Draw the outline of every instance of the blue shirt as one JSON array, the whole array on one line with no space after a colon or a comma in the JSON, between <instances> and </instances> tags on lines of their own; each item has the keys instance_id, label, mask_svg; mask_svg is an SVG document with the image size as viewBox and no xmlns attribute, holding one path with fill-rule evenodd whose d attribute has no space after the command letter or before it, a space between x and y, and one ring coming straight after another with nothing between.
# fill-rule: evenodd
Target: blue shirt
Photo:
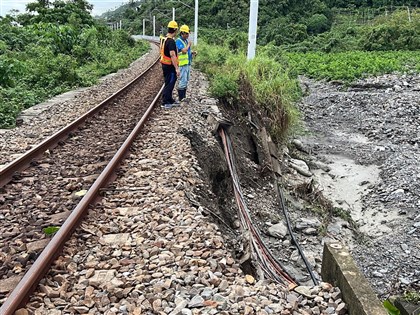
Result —
<instances>
[{"instance_id":1,"label":"blue shirt","mask_svg":"<svg viewBox=\"0 0 420 315\"><path fill-rule=\"evenodd\" d=\"M182 52L180 51L185 48L188 44L188 40L185 40L181 37L176 40L176 45L178 50L178 54ZM191 47L188 48L188 52L189 64L193 63L192 62L192 58Z\"/></svg>"}]
</instances>

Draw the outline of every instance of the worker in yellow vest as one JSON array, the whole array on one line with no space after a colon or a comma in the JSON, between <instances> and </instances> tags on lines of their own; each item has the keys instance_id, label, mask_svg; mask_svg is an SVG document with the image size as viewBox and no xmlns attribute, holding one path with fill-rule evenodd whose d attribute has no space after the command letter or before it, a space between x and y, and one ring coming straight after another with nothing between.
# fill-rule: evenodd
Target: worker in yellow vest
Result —
<instances>
[{"instance_id":1,"label":"worker in yellow vest","mask_svg":"<svg viewBox=\"0 0 420 315\"><path fill-rule=\"evenodd\" d=\"M169 109L180 104L174 100L172 96L173 91L177 79L180 75L180 72L178 64L178 56L176 44L174 39L177 33L178 28L178 24L174 21L170 21L168 25L168 32L165 38L161 41L160 50L160 54L161 58L160 61L162 65L163 74L164 78L164 88L162 94L162 105L165 109Z\"/></svg>"},{"instance_id":2,"label":"worker in yellow vest","mask_svg":"<svg viewBox=\"0 0 420 315\"><path fill-rule=\"evenodd\" d=\"M191 45L191 41L188 40L190 31L188 25L182 25L180 28L180 37L176 40L176 44L178 51L178 56L180 72L180 78L178 86L178 90L179 100L181 101L186 98L187 87L190 75L190 70L192 59Z\"/></svg>"}]
</instances>

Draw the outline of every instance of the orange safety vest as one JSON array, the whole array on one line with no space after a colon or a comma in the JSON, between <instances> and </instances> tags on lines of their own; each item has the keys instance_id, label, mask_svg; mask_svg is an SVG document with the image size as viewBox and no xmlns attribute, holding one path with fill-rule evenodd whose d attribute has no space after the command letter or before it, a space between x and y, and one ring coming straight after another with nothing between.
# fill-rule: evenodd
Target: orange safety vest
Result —
<instances>
[{"instance_id":1,"label":"orange safety vest","mask_svg":"<svg viewBox=\"0 0 420 315\"><path fill-rule=\"evenodd\" d=\"M169 57L164 54L165 42L166 44L167 37L163 38L161 38L160 43L160 54L161 58L160 59L160 63L168 65L172 65L172 60L170 56Z\"/></svg>"}]
</instances>

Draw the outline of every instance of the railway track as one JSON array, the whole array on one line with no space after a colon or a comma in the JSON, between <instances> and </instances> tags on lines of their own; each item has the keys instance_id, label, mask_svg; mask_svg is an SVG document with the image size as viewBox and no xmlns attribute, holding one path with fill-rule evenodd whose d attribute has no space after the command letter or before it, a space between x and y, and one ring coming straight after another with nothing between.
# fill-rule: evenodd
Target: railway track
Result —
<instances>
[{"instance_id":1,"label":"railway track","mask_svg":"<svg viewBox=\"0 0 420 315\"><path fill-rule=\"evenodd\" d=\"M162 84L160 64L156 60L154 64L131 83L68 126L64 128L1 170L1 184L2 188L0 212L2 216L0 223L0 301L4 301L10 290L33 265L35 260L51 239L46 228L51 227L59 227L70 214L126 139L139 120L143 123L150 112L150 106L155 104ZM0 313L7 314L12 308L16 308L18 303L5 301ZM96 190L106 184L111 178L109 174ZM49 252L47 259L51 260L57 253ZM85 207L97 196L92 195ZM118 160L126 153L121 152ZM61 227L58 236L65 227ZM19 292L19 300L23 293ZM108 173L113 174L111 168ZM69 232L75 228L71 226ZM29 292L31 288L24 288ZM33 276L39 277L40 273Z\"/></svg>"},{"instance_id":2,"label":"railway track","mask_svg":"<svg viewBox=\"0 0 420 315\"><path fill-rule=\"evenodd\" d=\"M113 101L110 107L100 112L98 118L91 118L70 135L69 139L48 150L28 169L20 172L3 190L18 188L23 191L26 183L41 181L42 194L32 192L40 186L28 186L26 190L42 207L31 207L35 215L20 224L33 224L38 233L29 228L23 229L30 243L24 243L9 229L12 244L21 244L3 248L12 250L9 254L8 266L12 267L3 278L20 280L24 267L29 269L0 309L0 314L12 314L20 307L27 305L17 314L141 314L146 309L148 313L178 314L184 308L205 307L230 311L233 306L239 315L250 310L244 303L238 306L243 289L230 284L245 284L243 278L251 285L256 280L243 274L241 268L224 246L223 232L207 220L200 209L192 207L185 193L193 187L205 189L203 183L195 180L199 167L188 140L177 131L185 125L183 110L175 109L163 115L156 115L145 129L145 136L134 141L158 98L148 95L151 105L146 109L146 103L137 104L140 98L134 86L130 91ZM278 303L285 298L284 286L263 283L256 292L262 291L274 301L270 307L274 310L283 307ZM95 140L99 148L105 144L119 150L108 165L105 161L114 155L91 146L77 155L81 141ZM105 189L101 189L115 176L114 169L126 154L129 146L134 143L131 153L119 171L116 181ZM65 205L61 206L60 200L52 199L55 203L46 203L46 196L65 191ZM51 225L61 226L52 239L39 229ZM56 160L64 147L63 155L70 155L72 164L58 164ZM51 190L45 184L52 178L67 181ZM8 197L4 200L15 206L15 202L23 208L33 204ZM34 245L38 236L41 248L29 257L28 245ZM132 129L138 120L141 120L127 138L127 131L121 138L117 137L117 130ZM108 120L104 118L109 111L113 128L98 129ZM44 209L50 209L50 205L58 205L55 211L40 215ZM130 113L125 106L133 101L138 105ZM118 120L116 112L122 105L124 114ZM89 216L75 229L89 207ZM137 81L143 87L152 80ZM43 242L49 244L39 256ZM91 153L93 157L90 162L83 159ZM99 193L102 203L94 205ZM160 78L162 74L158 71L154 77ZM69 240L60 255L65 240ZM124 148L118 148L124 140ZM158 91L161 84L155 83ZM114 127L122 121L120 128ZM89 131L94 127L93 136ZM74 145L73 149L65 147Z\"/></svg>"}]
</instances>

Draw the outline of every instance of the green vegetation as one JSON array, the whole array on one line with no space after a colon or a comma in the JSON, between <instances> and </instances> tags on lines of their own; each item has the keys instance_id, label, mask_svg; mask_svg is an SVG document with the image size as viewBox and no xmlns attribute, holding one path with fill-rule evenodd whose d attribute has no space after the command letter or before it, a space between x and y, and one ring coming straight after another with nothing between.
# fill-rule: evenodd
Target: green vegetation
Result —
<instances>
[{"instance_id":1,"label":"green vegetation","mask_svg":"<svg viewBox=\"0 0 420 315\"><path fill-rule=\"evenodd\" d=\"M294 74L304 74L318 79L339 80L348 82L361 77L392 72L419 71L419 63L416 54L420 49L420 10L412 8L418 3L413 0L396 0L391 2L383 0L353 0L349 1L325 0L309 1L305 0L283 1L259 0L258 43L261 51L266 51L265 45L271 47L269 55L279 62L289 64ZM246 51L249 8L249 1L245 0L235 1L208 1L200 2L200 39L209 44L225 46L234 51ZM194 0L175 1L158 1L144 0L140 2L132 1L117 12L104 15L105 19L117 20L121 19L130 32L142 33L142 19L146 17L146 34L151 34L152 30L151 20L154 14L159 28L165 30L167 21L171 19L172 7L177 9L177 20L180 24L187 23L192 27Z\"/></svg>"},{"instance_id":2,"label":"green vegetation","mask_svg":"<svg viewBox=\"0 0 420 315\"><path fill-rule=\"evenodd\" d=\"M409 291L404 293L403 299L415 305L420 305L420 292L413 291Z\"/></svg>"},{"instance_id":3,"label":"green vegetation","mask_svg":"<svg viewBox=\"0 0 420 315\"><path fill-rule=\"evenodd\" d=\"M320 48L333 49L340 43L346 45L353 50L364 50L364 47L352 46L351 39L358 40L360 36L365 39L364 44L368 46L373 42L379 42L383 39L394 39L399 43L392 49L419 49L418 42L418 17L411 8L409 17L406 5L412 8L419 4L414 0L395 0L391 2L383 0L360 0L346 1L324 0L282 0L278 1L266 0L259 0L258 33L258 44L263 45L270 43L280 46L288 45L293 46L297 45L297 49L312 49L312 42L320 44ZM151 35L153 15L156 17L157 31L165 31L167 23L172 17L172 7L176 8L176 19L179 24L189 24L193 30L194 12L194 0L144 0L140 1L132 1L112 12L108 12L101 17L112 22L122 20L124 28L130 32L138 34L142 34L143 19L146 19L146 34ZM247 32L249 13L249 0L218 0L216 1L202 1L199 5L199 15L200 33L203 28L224 31L224 38L227 32ZM384 47L377 47L365 48L370 50L387 50L387 44L393 45L394 40L390 42L383 41ZM392 16L391 12L399 12L399 19L392 18L393 22L388 22ZM406 37L410 37L417 42L417 48L415 42L405 42ZM412 43L414 48L408 48Z\"/></svg>"},{"instance_id":4,"label":"green vegetation","mask_svg":"<svg viewBox=\"0 0 420 315\"><path fill-rule=\"evenodd\" d=\"M328 52L359 51L379 51L402 50L420 50L420 39L418 35L420 32L420 10L411 10L409 16L407 10L397 11L386 16L379 16L371 20L369 24L361 24L357 22L357 15L345 16L347 15L337 15L330 31L290 44L280 44L285 50L295 52L306 52L315 51Z\"/></svg>"},{"instance_id":5,"label":"green vegetation","mask_svg":"<svg viewBox=\"0 0 420 315\"><path fill-rule=\"evenodd\" d=\"M281 0L259 0L259 24L265 26L260 28L259 43L265 44L274 40L283 43L292 43L306 38L309 32L313 34L330 29L331 10L322 0L301 0L297 1ZM115 21L122 20L123 27L130 32L142 34L143 19L147 19L146 24L146 34L150 35L152 31L152 18L156 16L157 30L165 29L168 22L172 17L172 8L176 7L176 19L179 24L187 24L193 27L194 15L194 0L171 1L157 0L144 0L140 1L131 1L126 5L113 12L108 13L101 16L108 21ZM234 31L247 31L249 14L249 0L217 0L215 1L201 1L199 5L199 22L201 26L210 29L216 29Z\"/></svg>"},{"instance_id":6,"label":"green vegetation","mask_svg":"<svg viewBox=\"0 0 420 315\"><path fill-rule=\"evenodd\" d=\"M60 228L61 227L55 226L49 226L45 228L43 228L44 235L45 233L47 236L51 236L55 234Z\"/></svg>"},{"instance_id":7,"label":"green vegetation","mask_svg":"<svg viewBox=\"0 0 420 315\"><path fill-rule=\"evenodd\" d=\"M272 44L260 48L260 50L268 54L278 62L289 65L294 74L303 74L316 79L338 80L349 82L362 77L397 72L420 72L420 39L416 34L420 33L420 10L411 12L411 23L407 17L407 11L398 11L387 17L377 17L370 26L350 26L346 24L334 25L331 31L291 45L276 46Z\"/></svg>"},{"instance_id":8,"label":"green vegetation","mask_svg":"<svg viewBox=\"0 0 420 315\"><path fill-rule=\"evenodd\" d=\"M23 109L28 108L50 97L80 86L89 86L96 82L99 77L127 66L141 55L148 50L148 45L143 42L136 43L126 31L112 31L106 26L95 21L89 14L90 5L82 0L56 1L51 4L41 1L28 4L28 12L14 17L8 16L0 20L0 128L14 127L16 117Z\"/></svg>"},{"instance_id":9,"label":"green vegetation","mask_svg":"<svg viewBox=\"0 0 420 315\"><path fill-rule=\"evenodd\" d=\"M409 72L413 71L420 72L420 56L419 52L409 51L366 52L364 51L350 51L348 52L326 53L319 52L297 53L286 53L281 57L286 59L291 68L298 74L304 74L310 77L318 79L339 80L349 82L362 77L387 73L398 72Z\"/></svg>"},{"instance_id":10,"label":"green vegetation","mask_svg":"<svg viewBox=\"0 0 420 315\"><path fill-rule=\"evenodd\" d=\"M383 303L384 308L386 309L389 315L399 315L401 314L400 310L393 305L389 300L385 300Z\"/></svg>"},{"instance_id":11,"label":"green vegetation","mask_svg":"<svg viewBox=\"0 0 420 315\"><path fill-rule=\"evenodd\" d=\"M394 0L391 7L386 0L292 0L260 0L259 7L258 53L255 61L247 63L244 56L248 40L247 35L249 8L249 0L200 1L200 53L196 64L210 75L212 92L226 103L236 106L246 100L256 104L269 115L273 135L282 136L275 129L290 124L297 115L290 105L299 93L295 78L300 73L317 79L338 80L348 82L361 77L392 72L419 72L420 28L420 11L406 7L416 5L416 0ZM78 86L84 86L94 83L98 77L126 66L147 49L144 43L135 44L127 34L142 33L143 19L146 19L146 34L151 35L153 15L156 17L157 29L164 31L168 22L172 17L172 7L176 8L178 24L188 24L193 28L194 0L154 0L130 1L116 10L102 15L102 20L114 22L121 20L124 30L112 32L102 24L92 18L89 13L92 7L85 0L57 1L52 2L39 0L28 5L26 13L0 19L0 127L12 127L19 111L56 94ZM246 92L245 86L250 87L251 93Z\"/></svg>"},{"instance_id":12,"label":"green vegetation","mask_svg":"<svg viewBox=\"0 0 420 315\"><path fill-rule=\"evenodd\" d=\"M277 141L283 137L289 126L297 123L298 112L292 103L300 97L300 92L297 80L290 76L287 68L266 55L261 54L250 62L246 62L246 56L238 50L233 52L226 46L217 46L202 43L199 47L200 53L197 57L195 64L198 68L208 74L210 81L210 90L212 94L222 100L224 104L237 109L241 112L248 112L252 106L253 111L263 113L271 135Z\"/></svg>"}]
</instances>

